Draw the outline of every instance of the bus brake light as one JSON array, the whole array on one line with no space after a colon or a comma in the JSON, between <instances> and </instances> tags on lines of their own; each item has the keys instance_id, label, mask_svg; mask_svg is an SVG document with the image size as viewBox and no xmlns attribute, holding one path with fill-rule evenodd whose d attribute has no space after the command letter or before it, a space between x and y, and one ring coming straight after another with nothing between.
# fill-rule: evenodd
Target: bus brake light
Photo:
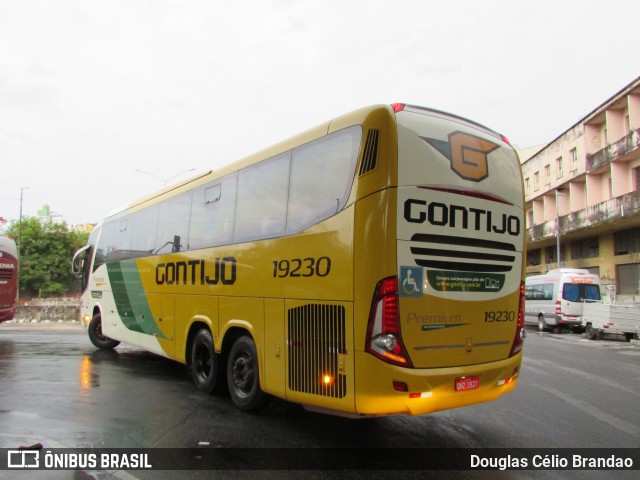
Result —
<instances>
[{"instance_id":1,"label":"bus brake light","mask_svg":"<svg viewBox=\"0 0 640 480\"><path fill-rule=\"evenodd\" d=\"M391 364L407 367L413 367L402 341L400 327L398 283L397 276L386 278L379 282L374 293L370 313L365 350L377 357Z\"/></svg>"},{"instance_id":2,"label":"bus brake light","mask_svg":"<svg viewBox=\"0 0 640 480\"><path fill-rule=\"evenodd\" d=\"M520 290L519 303L516 332L514 338L511 351L509 356L511 357L521 351L523 345L525 334L524 326L525 326L524 314L525 300L525 283L521 282Z\"/></svg>"},{"instance_id":3,"label":"bus brake light","mask_svg":"<svg viewBox=\"0 0 640 480\"><path fill-rule=\"evenodd\" d=\"M555 314L557 315L561 315L563 314L562 309L561 303L558 299L558 301L556 301L555 310Z\"/></svg>"}]
</instances>

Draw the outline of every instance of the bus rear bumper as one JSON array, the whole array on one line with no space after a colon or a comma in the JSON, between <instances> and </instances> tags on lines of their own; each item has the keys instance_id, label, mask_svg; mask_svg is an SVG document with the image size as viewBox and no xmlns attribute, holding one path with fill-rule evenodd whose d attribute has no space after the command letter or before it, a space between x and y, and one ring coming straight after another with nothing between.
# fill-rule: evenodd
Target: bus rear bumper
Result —
<instances>
[{"instance_id":1,"label":"bus rear bumper","mask_svg":"<svg viewBox=\"0 0 640 480\"><path fill-rule=\"evenodd\" d=\"M494 400L516 388L522 357L522 352L508 359L471 366L425 369L410 369L388 365L368 354L358 352L359 357L356 363L359 367L356 372L356 412L362 415L380 415L397 414L420 415ZM456 383L469 389L456 391ZM375 376L367 372L376 372Z\"/></svg>"}]
</instances>

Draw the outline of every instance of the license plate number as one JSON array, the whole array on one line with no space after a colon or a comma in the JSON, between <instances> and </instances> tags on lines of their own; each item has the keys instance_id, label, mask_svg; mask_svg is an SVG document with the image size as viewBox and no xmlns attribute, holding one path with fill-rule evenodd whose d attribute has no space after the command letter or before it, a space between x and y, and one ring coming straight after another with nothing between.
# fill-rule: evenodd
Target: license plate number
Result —
<instances>
[{"instance_id":1,"label":"license plate number","mask_svg":"<svg viewBox=\"0 0 640 480\"><path fill-rule=\"evenodd\" d=\"M455 383L455 391L464 391L473 390L479 388L480 380L479 376L470 376L464 377L456 378Z\"/></svg>"}]
</instances>

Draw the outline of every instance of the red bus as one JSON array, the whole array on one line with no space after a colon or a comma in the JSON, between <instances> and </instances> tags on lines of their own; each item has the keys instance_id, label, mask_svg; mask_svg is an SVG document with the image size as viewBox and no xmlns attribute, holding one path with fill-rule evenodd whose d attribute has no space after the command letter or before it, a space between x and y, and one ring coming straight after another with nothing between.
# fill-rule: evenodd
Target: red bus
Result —
<instances>
[{"instance_id":1,"label":"red bus","mask_svg":"<svg viewBox=\"0 0 640 480\"><path fill-rule=\"evenodd\" d=\"M16 299L18 290L18 273L19 263L17 250L15 242L9 237L0 234L0 322L13 319L15 312Z\"/></svg>"}]
</instances>

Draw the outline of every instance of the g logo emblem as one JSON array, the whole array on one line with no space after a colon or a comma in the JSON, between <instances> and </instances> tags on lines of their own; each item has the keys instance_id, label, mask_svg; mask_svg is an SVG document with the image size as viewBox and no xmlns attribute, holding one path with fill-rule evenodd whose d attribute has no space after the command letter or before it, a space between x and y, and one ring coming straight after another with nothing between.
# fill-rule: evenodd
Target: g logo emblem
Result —
<instances>
[{"instance_id":1,"label":"g logo emblem","mask_svg":"<svg viewBox=\"0 0 640 480\"><path fill-rule=\"evenodd\" d=\"M447 158L450 162L452 170L463 179L478 182L488 177L488 162L487 155L497 149L499 146L485 139L459 131L455 131L448 135L448 142L424 137L420 137L427 143L435 148Z\"/></svg>"}]
</instances>

